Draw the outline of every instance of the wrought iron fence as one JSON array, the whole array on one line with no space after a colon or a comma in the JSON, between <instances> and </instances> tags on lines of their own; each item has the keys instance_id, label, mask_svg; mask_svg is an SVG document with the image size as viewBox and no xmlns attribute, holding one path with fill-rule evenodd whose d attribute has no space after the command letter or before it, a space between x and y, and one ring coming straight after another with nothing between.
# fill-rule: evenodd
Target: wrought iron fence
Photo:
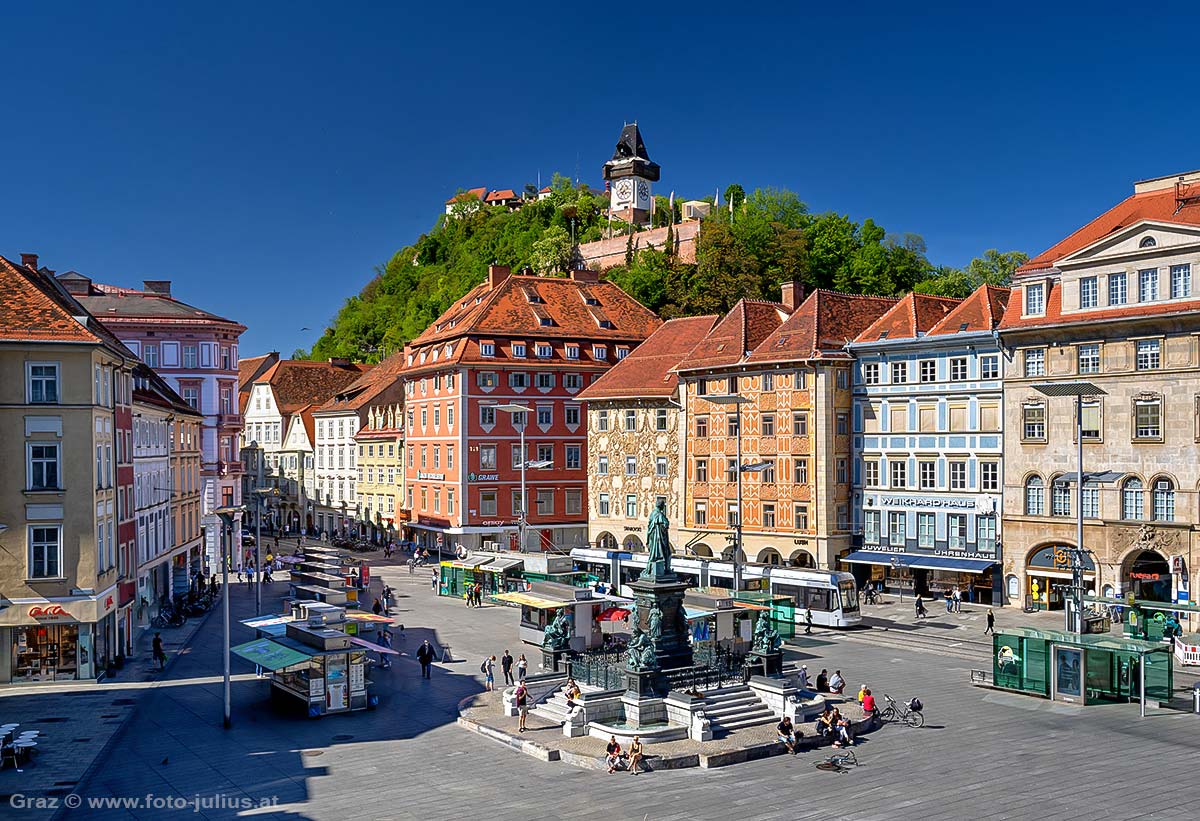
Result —
<instances>
[{"instance_id":1,"label":"wrought iron fence","mask_svg":"<svg viewBox=\"0 0 1200 821\"><path fill-rule=\"evenodd\" d=\"M584 654L573 656L567 663L567 674L579 683L583 683L606 690L617 689L625 685L624 665L620 658L611 654L597 653L599 654Z\"/></svg>"}]
</instances>

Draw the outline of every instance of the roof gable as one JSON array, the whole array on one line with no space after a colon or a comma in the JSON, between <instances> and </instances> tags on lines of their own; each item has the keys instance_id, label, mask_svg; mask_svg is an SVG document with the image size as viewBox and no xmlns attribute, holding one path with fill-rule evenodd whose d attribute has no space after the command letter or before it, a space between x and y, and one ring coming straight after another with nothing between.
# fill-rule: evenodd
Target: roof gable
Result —
<instances>
[{"instance_id":1,"label":"roof gable","mask_svg":"<svg viewBox=\"0 0 1200 821\"><path fill-rule=\"evenodd\" d=\"M916 293L908 293L856 337L855 341L864 342L884 339L913 338L923 335L945 318L961 301L956 299Z\"/></svg>"},{"instance_id":2,"label":"roof gable","mask_svg":"<svg viewBox=\"0 0 1200 821\"><path fill-rule=\"evenodd\" d=\"M648 398L669 398L674 395L678 382L675 369L714 326L719 318L716 314L667 320L632 352L606 372L577 397L582 400L643 397Z\"/></svg>"},{"instance_id":3,"label":"roof gable","mask_svg":"<svg viewBox=\"0 0 1200 821\"><path fill-rule=\"evenodd\" d=\"M843 347L857 337L876 320L899 302L899 298L849 294L819 289L811 294L777 329L756 348L749 361L780 361L812 359L833 354L844 355Z\"/></svg>"},{"instance_id":4,"label":"roof gable","mask_svg":"<svg viewBox=\"0 0 1200 821\"><path fill-rule=\"evenodd\" d=\"M345 365L297 360L280 360L259 377L255 384L268 383L275 397L275 401L281 413L286 414L295 413L305 406L323 403L363 373L368 366L355 364Z\"/></svg>"},{"instance_id":5,"label":"roof gable","mask_svg":"<svg viewBox=\"0 0 1200 821\"><path fill-rule=\"evenodd\" d=\"M688 354L678 367L680 371L720 367L736 364L741 361L777 328L789 316L786 307L779 303L742 299L737 302L724 317L719 320Z\"/></svg>"},{"instance_id":6,"label":"roof gable","mask_svg":"<svg viewBox=\"0 0 1200 821\"><path fill-rule=\"evenodd\" d=\"M990 332L998 327L1004 315L1010 293L1010 289L984 284L963 300L938 323L927 332L927 336L938 336L952 334L986 331Z\"/></svg>"}]
</instances>

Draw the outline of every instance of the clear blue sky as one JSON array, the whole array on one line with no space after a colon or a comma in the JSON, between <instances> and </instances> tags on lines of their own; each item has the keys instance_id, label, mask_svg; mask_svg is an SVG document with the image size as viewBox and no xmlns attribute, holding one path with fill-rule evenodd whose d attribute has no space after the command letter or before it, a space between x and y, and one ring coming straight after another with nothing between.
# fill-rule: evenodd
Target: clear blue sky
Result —
<instances>
[{"instance_id":1,"label":"clear blue sky","mask_svg":"<svg viewBox=\"0 0 1200 821\"><path fill-rule=\"evenodd\" d=\"M960 265L989 247L1037 252L1130 192L1133 180L1200 168L1199 71L1189 49L1200 26L1198 4L1032 4L895 3L790 4L787 11L744 12L758 4L717 3L334 3L89 3L45 12L33 3L3 10L4 197L0 209L0 253L38 252L47 266L131 286L146 278L172 279L179 298L246 323L243 354L311 346L343 300L371 278L374 268L428 227L457 187L519 187L558 170L596 184L624 120L639 119L651 157L663 166L658 192L702 196L730 183L791 188L817 211L834 210L925 236L933 262Z\"/></svg>"}]
</instances>

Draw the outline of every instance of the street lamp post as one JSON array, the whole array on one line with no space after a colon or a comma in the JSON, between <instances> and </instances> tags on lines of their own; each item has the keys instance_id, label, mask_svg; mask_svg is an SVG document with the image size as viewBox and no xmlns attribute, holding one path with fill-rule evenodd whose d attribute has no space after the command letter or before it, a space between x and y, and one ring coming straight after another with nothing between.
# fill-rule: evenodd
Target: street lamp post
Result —
<instances>
[{"instance_id":1,"label":"street lamp post","mask_svg":"<svg viewBox=\"0 0 1200 821\"><path fill-rule=\"evenodd\" d=\"M281 494L278 488L260 488L254 489L258 500L256 514L255 567L261 582L261 523L263 512L266 507L266 501L267 497L279 498ZM255 587L256 593L255 601L256 615L261 615L261 583L256 583Z\"/></svg>"},{"instance_id":2,"label":"street lamp post","mask_svg":"<svg viewBox=\"0 0 1200 821\"><path fill-rule=\"evenodd\" d=\"M1084 547L1083 487L1087 479L1083 470L1083 397L1106 395L1106 391L1088 381L1035 383L1030 387L1048 397L1073 397L1075 401L1075 423L1077 471L1076 476L1076 547L1071 551L1074 616L1074 627L1072 631L1072 615L1067 613L1065 628L1079 635L1083 634L1083 606L1084 590L1083 563L1087 551ZM1111 480L1111 473L1095 477L1097 481ZM1053 500L1053 487L1050 488Z\"/></svg>"},{"instance_id":3,"label":"street lamp post","mask_svg":"<svg viewBox=\"0 0 1200 821\"><path fill-rule=\"evenodd\" d=\"M525 540L525 533L527 526L527 495L526 472L527 468L538 469L544 469L549 467L554 463L550 460L528 460L525 435L530 407L514 403L508 403L493 406L495 410L506 412L513 416L515 422L515 414L521 413L521 424L519 429L521 460L520 465L521 499L521 506L518 519L518 532L519 548L523 553L526 547Z\"/></svg>"},{"instance_id":4,"label":"street lamp post","mask_svg":"<svg viewBox=\"0 0 1200 821\"><path fill-rule=\"evenodd\" d=\"M742 404L754 401L739 394L703 395L700 398L715 405L734 405L737 431L736 444L736 480L737 516L734 522L734 546L733 565L734 572L733 587L735 593L741 590L742 576L743 530L742 521L743 517L742 474L746 472L761 472L770 465L766 461L748 465L742 464L742 422L740 410Z\"/></svg>"},{"instance_id":5,"label":"street lamp post","mask_svg":"<svg viewBox=\"0 0 1200 821\"><path fill-rule=\"evenodd\" d=\"M221 560L223 580L222 589L223 631L223 693L224 699L223 726L228 730L231 726L230 652L230 615L228 570L229 566L229 556L235 516L245 510L244 506L230 506L216 509L214 512L219 516L222 522L222 556Z\"/></svg>"}]
</instances>

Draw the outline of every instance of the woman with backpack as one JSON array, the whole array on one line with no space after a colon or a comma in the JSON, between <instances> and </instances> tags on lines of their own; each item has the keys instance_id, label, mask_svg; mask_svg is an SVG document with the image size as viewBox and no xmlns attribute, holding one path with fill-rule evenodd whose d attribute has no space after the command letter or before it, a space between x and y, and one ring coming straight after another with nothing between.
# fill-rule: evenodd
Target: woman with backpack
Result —
<instances>
[{"instance_id":1,"label":"woman with backpack","mask_svg":"<svg viewBox=\"0 0 1200 821\"><path fill-rule=\"evenodd\" d=\"M485 690L490 691L494 690L494 669L496 658L494 654L485 659L481 665L481 670L485 675Z\"/></svg>"}]
</instances>

